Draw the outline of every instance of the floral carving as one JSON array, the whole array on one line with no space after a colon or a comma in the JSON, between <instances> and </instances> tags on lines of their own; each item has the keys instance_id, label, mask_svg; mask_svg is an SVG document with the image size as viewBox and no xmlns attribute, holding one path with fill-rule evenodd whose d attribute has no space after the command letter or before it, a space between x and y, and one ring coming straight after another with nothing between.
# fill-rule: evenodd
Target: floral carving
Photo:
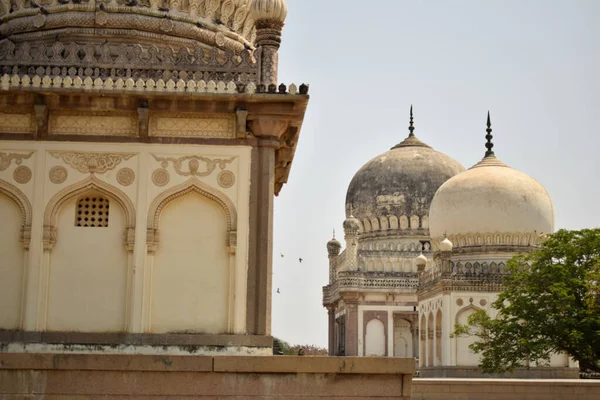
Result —
<instances>
[{"instance_id":1,"label":"floral carving","mask_svg":"<svg viewBox=\"0 0 600 400\"><path fill-rule=\"evenodd\" d=\"M157 186L164 186L168 183L170 179L170 175L166 169L161 168L154 171L152 175L152 179L153 183Z\"/></svg>"},{"instance_id":2,"label":"floral carving","mask_svg":"<svg viewBox=\"0 0 600 400\"><path fill-rule=\"evenodd\" d=\"M135 178L135 173L132 169L128 168L123 168L118 171L117 176L117 182L123 186L128 186L132 184L134 182Z\"/></svg>"},{"instance_id":3,"label":"floral carving","mask_svg":"<svg viewBox=\"0 0 600 400\"><path fill-rule=\"evenodd\" d=\"M54 157L62 159L66 163L77 170L82 173L100 173L100 174L115 168L123 161L129 159L135 155L135 153L115 153L93 152L79 152L57 151L52 151L48 153Z\"/></svg>"},{"instance_id":4,"label":"floral carving","mask_svg":"<svg viewBox=\"0 0 600 400\"><path fill-rule=\"evenodd\" d=\"M178 158L159 157L159 156L153 154L154 159L161 163L162 168L167 168L171 162L176 173L182 176L188 176L203 177L208 176L218 167L223 171L226 167L226 166L234 161L236 157L234 157L227 159L210 159L205 157L192 155ZM200 164L201 162L205 164L203 170L200 170ZM187 171L184 169L184 165L187 161Z\"/></svg>"},{"instance_id":5,"label":"floral carving","mask_svg":"<svg viewBox=\"0 0 600 400\"><path fill-rule=\"evenodd\" d=\"M4 153L0 152L0 171L3 171L9 168L13 160L15 161L15 164L20 165L24 159L28 159L34 154L31 152L26 154L8 153Z\"/></svg>"},{"instance_id":6,"label":"floral carving","mask_svg":"<svg viewBox=\"0 0 600 400\"><path fill-rule=\"evenodd\" d=\"M68 172L65 167L60 166L56 166L52 168L51 168L49 172L49 177L50 181L56 184L61 184L65 182L68 176Z\"/></svg>"},{"instance_id":7,"label":"floral carving","mask_svg":"<svg viewBox=\"0 0 600 400\"><path fill-rule=\"evenodd\" d=\"M15 169L15 170L13 174L13 178L17 183L24 184L28 183L31 180L32 176L32 172L30 168L26 166L20 166Z\"/></svg>"},{"instance_id":8,"label":"floral carving","mask_svg":"<svg viewBox=\"0 0 600 400\"><path fill-rule=\"evenodd\" d=\"M235 183L235 175L230 171L225 170L227 171L223 171L218 174L217 179L219 185L224 188L228 188L232 187Z\"/></svg>"}]
</instances>

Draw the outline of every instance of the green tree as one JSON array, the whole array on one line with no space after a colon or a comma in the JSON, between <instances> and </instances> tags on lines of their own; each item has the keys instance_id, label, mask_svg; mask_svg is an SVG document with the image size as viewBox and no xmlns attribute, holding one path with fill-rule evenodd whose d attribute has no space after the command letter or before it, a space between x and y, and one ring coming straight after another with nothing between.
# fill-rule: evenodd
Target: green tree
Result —
<instances>
[{"instance_id":1,"label":"green tree","mask_svg":"<svg viewBox=\"0 0 600 400\"><path fill-rule=\"evenodd\" d=\"M482 356L481 369L488 373L502 373L520 367L527 367L535 361L538 365L547 365L553 353L566 353L578 362L582 369L600 372L600 229L587 229L579 231L561 230L552 235L534 252L514 257L508 264L509 275L503 281L503 291L492 305L499 313L496 319L491 318L483 310L470 315L467 325L457 325L452 336L467 336L474 335L480 338L469 347Z\"/></svg>"}]
</instances>

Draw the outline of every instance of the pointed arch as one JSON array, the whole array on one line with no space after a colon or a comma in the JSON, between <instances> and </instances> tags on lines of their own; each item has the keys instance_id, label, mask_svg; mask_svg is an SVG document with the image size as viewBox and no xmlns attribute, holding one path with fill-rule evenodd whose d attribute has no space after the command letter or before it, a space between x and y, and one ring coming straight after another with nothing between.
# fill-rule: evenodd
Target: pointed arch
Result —
<instances>
[{"instance_id":1,"label":"pointed arch","mask_svg":"<svg viewBox=\"0 0 600 400\"><path fill-rule=\"evenodd\" d=\"M459 320L462 314L464 314L464 313L472 310L476 312L477 311L481 311L482 309L472 304L468 304L470 305L464 307L457 312L455 318L455 324L457 325L459 324Z\"/></svg>"},{"instance_id":2,"label":"pointed arch","mask_svg":"<svg viewBox=\"0 0 600 400\"><path fill-rule=\"evenodd\" d=\"M195 178L192 178L182 184L176 186L169 189L157 196L150 206L148 217L148 224L147 226L149 230L158 230L159 222L162 209L170 202L191 192L195 192L216 202L222 207L226 215L227 221L227 227L230 232L237 230L237 212L233 203L224 193L207 185Z\"/></svg>"},{"instance_id":3,"label":"pointed arch","mask_svg":"<svg viewBox=\"0 0 600 400\"><path fill-rule=\"evenodd\" d=\"M123 192L115 187L98 179L95 175L91 175L90 177L84 180L67 187L61 190L56 194L52 198L47 205L44 216L44 224L45 228L56 228L58 213L61 207L72 198L80 195L91 190L95 190L103 194L115 199L122 208L125 214L126 224L126 229L131 229L135 228L135 208L133 203L129 197Z\"/></svg>"},{"instance_id":4,"label":"pointed arch","mask_svg":"<svg viewBox=\"0 0 600 400\"><path fill-rule=\"evenodd\" d=\"M3 194L16 203L21 212L21 228L20 239L26 249L29 248L32 219L32 206L26 195L19 189L15 186L3 180L0 180L0 194Z\"/></svg>"}]
</instances>

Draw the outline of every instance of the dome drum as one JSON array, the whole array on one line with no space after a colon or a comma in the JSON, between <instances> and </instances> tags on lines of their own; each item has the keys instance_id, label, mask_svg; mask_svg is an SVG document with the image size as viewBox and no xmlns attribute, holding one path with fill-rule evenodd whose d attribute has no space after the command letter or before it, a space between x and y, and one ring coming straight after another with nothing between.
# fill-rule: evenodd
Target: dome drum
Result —
<instances>
[{"instance_id":1,"label":"dome drum","mask_svg":"<svg viewBox=\"0 0 600 400\"><path fill-rule=\"evenodd\" d=\"M0 63L4 73L35 74L45 67L47 75L74 76L73 70L83 68L92 70L85 76L110 76L159 79L180 78L210 81L259 82L261 51L255 51L256 27L250 0L215 0L184 2L175 1L123 0L111 0L98 4L84 1L76 4L55 0L41 0L26 2L27 6L18 6L16 2L1 0L0 5L0 17L5 22L0 25Z\"/></svg>"}]
</instances>

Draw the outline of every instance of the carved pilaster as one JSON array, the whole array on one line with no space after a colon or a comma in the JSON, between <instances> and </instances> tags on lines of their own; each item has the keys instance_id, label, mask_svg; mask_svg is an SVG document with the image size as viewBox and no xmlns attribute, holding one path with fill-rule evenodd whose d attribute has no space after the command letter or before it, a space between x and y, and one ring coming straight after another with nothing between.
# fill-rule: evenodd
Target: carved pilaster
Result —
<instances>
[{"instance_id":1,"label":"carved pilaster","mask_svg":"<svg viewBox=\"0 0 600 400\"><path fill-rule=\"evenodd\" d=\"M23 226L20 233L20 241L22 245L25 250L29 250L31 239L31 226Z\"/></svg>"},{"instance_id":2,"label":"carved pilaster","mask_svg":"<svg viewBox=\"0 0 600 400\"><path fill-rule=\"evenodd\" d=\"M128 252L132 252L134 251L135 239L135 228L127 228L125 232L125 245Z\"/></svg>"},{"instance_id":3,"label":"carved pilaster","mask_svg":"<svg viewBox=\"0 0 600 400\"><path fill-rule=\"evenodd\" d=\"M149 228L148 230L147 228L147 236L146 240L147 244L147 250L148 254L154 254L157 249L159 242L159 233L158 229L153 229Z\"/></svg>"},{"instance_id":4,"label":"carved pilaster","mask_svg":"<svg viewBox=\"0 0 600 400\"><path fill-rule=\"evenodd\" d=\"M57 241L57 231L55 227L48 226L44 226L43 231L43 239L42 239L44 251L52 251Z\"/></svg>"},{"instance_id":5,"label":"carved pilaster","mask_svg":"<svg viewBox=\"0 0 600 400\"><path fill-rule=\"evenodd\" d=\"M237 245L237 231L229 231L228 234L227 241L228 249L231 254L235 254L236 253Z\"/></svg>"}]
</instances>

